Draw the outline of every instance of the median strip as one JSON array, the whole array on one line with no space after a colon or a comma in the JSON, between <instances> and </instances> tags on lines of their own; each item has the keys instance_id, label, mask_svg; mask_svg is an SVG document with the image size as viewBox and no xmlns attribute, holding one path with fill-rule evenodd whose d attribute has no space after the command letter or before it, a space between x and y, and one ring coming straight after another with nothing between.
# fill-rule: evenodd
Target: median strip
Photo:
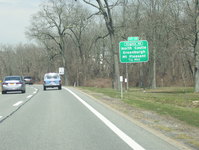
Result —
<instances>
[{"instance_id":1,"label":"median strip","mask_svg":"<svg viewBox=\"0 0 199 150\"><path fill-rule=\"evenodd\" d=\"M134 150L145 150L142 146L137 143L130 137L122 131L115 125L105 117L96 110L86 102L82 99L69 89L68 89L64 87L62 87L70 93L86 107L96 116L108 127L117 135L127 144Z\"/></svg>"}]
</instances>

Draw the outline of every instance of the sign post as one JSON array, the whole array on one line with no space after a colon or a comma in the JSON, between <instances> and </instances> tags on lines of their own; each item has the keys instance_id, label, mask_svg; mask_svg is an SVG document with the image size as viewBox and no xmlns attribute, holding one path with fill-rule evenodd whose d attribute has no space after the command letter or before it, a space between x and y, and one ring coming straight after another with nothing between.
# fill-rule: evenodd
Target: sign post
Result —
<instances>
[{"instance_id":1,"label":"sign post","mask_svg":"<svg viewBox=\"0 0 199 150\"><path fill-rule=\"evenodd\" d=\"M126 91L128 90L128 81L127 76L125 79Z\"/></svg>"},{"instance_id":2,"label":"sign post","mask_svg":"<svg viewBox=\"0 0 199 150\"><path fill-rule=\"evenodd\" d=\"M120 76L121 89L121 99L123 99L123 76Z\"/></svg>"}]
</instances>

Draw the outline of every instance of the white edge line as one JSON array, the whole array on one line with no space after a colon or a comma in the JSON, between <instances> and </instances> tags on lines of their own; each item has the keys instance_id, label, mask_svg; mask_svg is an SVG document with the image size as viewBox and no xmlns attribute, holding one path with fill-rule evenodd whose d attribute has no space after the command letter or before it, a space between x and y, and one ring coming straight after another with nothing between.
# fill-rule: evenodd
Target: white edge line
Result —
<instances>
[{"instance_id":1,"label":"white edge line","mask_svg":"<svg viewBox=\"0 0 199 150\"><path fill-rule=\"evenodd\" d=\"M76 98L85 106L95 115L107 126L117 135L127 144L134 150L145 150L142 146L135 142L135 141L122 131L115 125L105 117L96 110L82 99L69 89L68 89L64 87L63 88L69 92Z\"/></svg>"},{"instance_id":2,"label":"white edge line","mask_svg":"<svg viewBox=\"0 0 199 150\"><path fill-rule=\"evenodd\" d=\"M23 101L19 101L16 103L12 105L15 107L23 103Z\"/></svg>"}]
</instances>

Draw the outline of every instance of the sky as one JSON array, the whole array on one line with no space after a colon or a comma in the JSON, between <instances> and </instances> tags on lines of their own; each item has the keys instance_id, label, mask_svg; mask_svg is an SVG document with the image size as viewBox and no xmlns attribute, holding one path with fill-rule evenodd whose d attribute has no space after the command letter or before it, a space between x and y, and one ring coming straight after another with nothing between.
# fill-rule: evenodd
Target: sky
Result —
<instances>
[{"instance_id":1,"label":"sky","mask_svg":"<svg viewBox=\"0 0 199 150\"><path fill-rule=\"evenodd\" d=\"M30 41L26 38L25 33L25 32L30 24L31 16L39 11L39 6L42 2L42 0L0 0L0 44L4 44L15 45L21 43L29 43Z\"/></svg>"}]
</instances>

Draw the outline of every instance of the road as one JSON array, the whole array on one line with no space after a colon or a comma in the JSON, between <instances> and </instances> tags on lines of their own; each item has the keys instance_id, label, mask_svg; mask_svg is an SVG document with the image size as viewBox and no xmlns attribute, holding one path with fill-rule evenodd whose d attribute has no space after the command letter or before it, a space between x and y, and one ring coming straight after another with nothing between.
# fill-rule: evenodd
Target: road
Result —
<instances>
[{"instance_id":1,"label":"road","mask_svg":"<svg viewBox=\"0 0 199 150\"><path fill-rule=\"evenodd\" d=\"M177 150L182 149L174 145L169 143L130 121L121 115L99 103L88 96L73 88L66 87L61 90L53 89L48 89L47 91L43 91L41 85L34 85L32 86L27 86L26 94L14 93L10 93L4 95L0 94L0 150L133 150Z\"/></svg>"}]
</instances>

